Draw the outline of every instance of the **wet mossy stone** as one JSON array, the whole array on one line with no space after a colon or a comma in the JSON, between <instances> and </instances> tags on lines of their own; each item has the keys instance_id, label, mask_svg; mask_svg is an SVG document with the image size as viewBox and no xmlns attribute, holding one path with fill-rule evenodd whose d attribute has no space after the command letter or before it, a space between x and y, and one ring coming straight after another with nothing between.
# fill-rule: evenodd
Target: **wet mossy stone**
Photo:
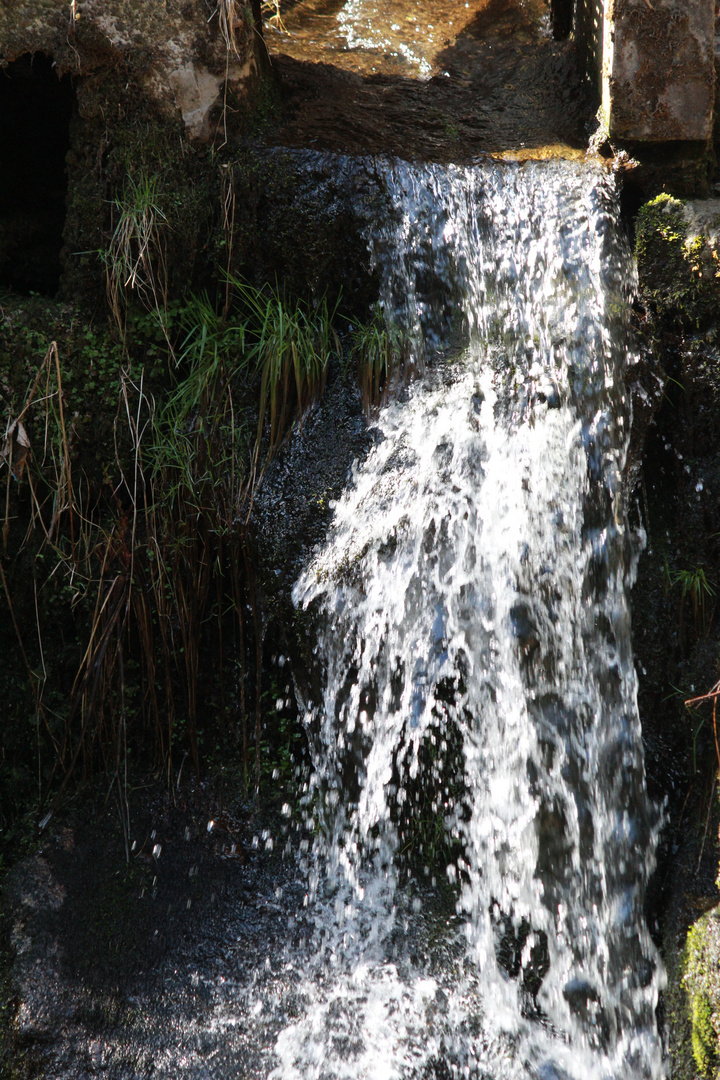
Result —
<instances>
[{"instance_id":1,"label":"wet mossy stone","mask_svg":"<svg viewBox=\"0 0 720 1080\"><path fill-rule=\"evenodd\" d=\"M636 224L636 252L641 290L660 318L677 330L700 331L717 322L717 314L720 309L720 265L718 238L720 234L720 200L684 202L663 193L640 208Z\"/></svg>"},{"instance_id":2,"label":"wet mossy stone","mask_svg":"<svg viewBox=\"0 0 720 1080\"><path fill-rule=\"evenodd\" d=\"M706 1080L714 1080L718 1075L720 1063L720 907L716 907L702 917L689 928L681 966L683 973L681 979L686 994L688 1014L691 1027L691 1041L693 1057L699 1076Z\"/></svg>"}]
</instances>

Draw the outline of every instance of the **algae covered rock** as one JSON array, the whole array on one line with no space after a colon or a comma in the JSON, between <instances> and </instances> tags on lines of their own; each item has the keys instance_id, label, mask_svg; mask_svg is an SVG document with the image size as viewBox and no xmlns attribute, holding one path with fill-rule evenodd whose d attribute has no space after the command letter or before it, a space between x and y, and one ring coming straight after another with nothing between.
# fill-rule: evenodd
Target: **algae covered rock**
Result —
<instances>
[{"instance_id":1,"label":"algae covered rock","mask_svg":"<svg viewBox=\"0 0 720 1080\"><path fill-rule=\"evenodd\" d=\"M688 932L683 958L685 971L682 980L687 997L688 1016L691 1027L691 1041L693 1057L699 1074L704 1080L714 1080L720 1072L720 905L704 915L691 926Z\"/></svg>"}]
</instances>

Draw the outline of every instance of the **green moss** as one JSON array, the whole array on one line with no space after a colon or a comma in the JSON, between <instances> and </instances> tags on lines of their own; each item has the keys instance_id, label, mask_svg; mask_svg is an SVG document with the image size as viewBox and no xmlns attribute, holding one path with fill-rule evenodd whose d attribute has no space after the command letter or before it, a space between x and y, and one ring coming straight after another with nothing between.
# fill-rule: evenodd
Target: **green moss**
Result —
<instances>
[{"instance_id":1,"label":"green moss","mask_svg":"<svg viewBox=\"0 0 720 1080\"><path fill-rule=\"evenodd\" d=\"M240 136L268 136L281 120L281 100L279 82L270 69L269 69L260 71L256 76L250 79L240 88L229 92L227 103L227 114L221 118L226 125L226 134L230 142ZM245 9L250 11L250 19L252 19L251 9Z\"/></svg>"},{"instance_id":2,"label":"green moss","mask_svg":"<svg viewBox=\"0 0 720 1080\"><path fill-rule=\"evenodd\" d=\"M720 1046L717 1029L720 1022L720 969L717 964L720 953L720 921L716 908L702 917L689 928L684 949L675 975L685 994L685 1021L690 1027L690 1046L698 1074L705 1080L714 1080L720 1061ZM678 1020L670 1014L670 1023Z\"/></svg>"},{"instance_id":3,"label":"green moss","mask_svg":"<svg viewBox=\"0 0 720 1080\"><path fill-rule=\"evenodd\" d=\"M698 992L692 999L692 1043L693 1055L698 1069L703 1077L712 1077L717 1059L717 1040L712 1021L713 1017L712 1008L709 1001L702 993Z\"/></svg>"}]
</instances>

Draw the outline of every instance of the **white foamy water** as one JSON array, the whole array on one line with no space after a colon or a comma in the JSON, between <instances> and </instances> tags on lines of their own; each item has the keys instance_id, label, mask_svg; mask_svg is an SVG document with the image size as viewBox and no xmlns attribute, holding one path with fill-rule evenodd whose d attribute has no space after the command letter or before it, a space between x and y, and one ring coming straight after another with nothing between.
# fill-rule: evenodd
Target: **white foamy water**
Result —
<instances>
[{"instance_id":1,"label":"white foamy water","mask_svg":"<svg viewBox=\"0 0 720 1080\"><path fill-rule=\"evenodd\" d=\"M309 797L320 824L307 862L318 949L299 986L304 1006L277 1038L275 1078L529 1078L584 1080L658 1079L666 1074L654 1015L663 972L643 919L643 898L654 850L653 817L645 787L627 594L638 544L625 521L620 482L629 425L622 380L628 353L627 296L633 280L629 255L617 237L612 184L597 168L558 163L467 168L376 166L393 211L370 239L386 314L409 328L420 357L455 342L465 346L458 360L430 365L429 374L377 417L377 442L337 505L330 534L295 586L294 601L313 615L323 684L319 700L304 702L315 762ZM442 905L440 873L456 888L455 899Z\"/></svg>"}]
</instances>

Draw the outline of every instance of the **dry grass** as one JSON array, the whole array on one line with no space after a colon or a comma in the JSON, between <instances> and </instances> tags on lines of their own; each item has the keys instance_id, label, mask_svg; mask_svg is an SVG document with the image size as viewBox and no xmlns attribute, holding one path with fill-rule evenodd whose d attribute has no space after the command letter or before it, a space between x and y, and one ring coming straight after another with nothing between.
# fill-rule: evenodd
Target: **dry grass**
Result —
<instances>
[{"instance_id":1,"label":"dry grass","mask_svg":"<svg viewBox=\"0 0 720 1080\"><path fill-rule=\"evenodd\" d=\"M242 24L245 4L239 0L218 0L217 11L220 30L228 52L239 56L237 44L237 30Z\"/></svg>"},{"instance_id":2,"label":"dry grass","mask_svg":"<svg viewBox=\"0 0 720 1080\"><path fill-rule=\"evenodd\" d=\"M286 28L283 22L281 14L281 4L280 0L264 0L262 7L263 13L268 15L268 21L270 25L283 32L287 32Z\"/></svg>"},{"instance_id":3,"label":"dry grass","mask_svg":"<svg viewBox=\"0 0 720 1080\"><path fill-rule=\"evenodd\" d=\"M171 780L178 746L186 746L197 774L200 769L198 725L202 702L200 688L209 682L200 657L209 650L223 697L223 658L229 650L234 659L228 709L237 690L239 663L242 705L245 697L244 656L260 617L247 607L256 597L247 583L246 528L237 518L247 487L247 468L226 370L215 369L216 378L206 378L200 395L180 386L160 415L140 376L120 373L116 422L116 471L111 501L89 501L87 483L72 473L72 432L65 423L62 367L56 343L51 344L17 416L8 416L0 468L6 471L7 491L23 483L29 494L30 517L20 546L38 567L35 582L35 626L19 619L11 583L22 590L25 582L9 582L0 563L0 583L33 697L38 751L38 794L41 801L51 787L59 800L70 781L88 776L98 765L113 779L121 819L125 821L128 743L147 755L147 766L164 765ZM45 595L61 592L82 641L66 707L59 713L46 702L45 641L55 638ZM247 771L247 720L243 710L240 724ZM8 539L12 499L7 495L3 534ZM128 686L133 689L132 707L128 704Z\"/></svg>"}]
</instances>

